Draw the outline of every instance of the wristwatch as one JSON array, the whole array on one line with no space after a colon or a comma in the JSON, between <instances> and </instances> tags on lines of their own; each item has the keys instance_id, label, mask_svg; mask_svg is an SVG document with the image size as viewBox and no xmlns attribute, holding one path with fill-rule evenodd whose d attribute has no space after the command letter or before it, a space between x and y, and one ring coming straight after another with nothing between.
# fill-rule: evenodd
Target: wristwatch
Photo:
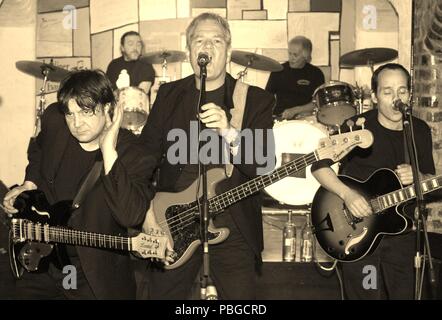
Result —
<instances>
[{"instance_id":1,"label":"wristwatch","mask_svg":"<svg viewBox=\"0 0 442 320\"><path fill-rule=\"evenodd\" d=\"M241 141L241 136L238 131L237 134L234 140L229 143L229 146L232 148L238 147L240 145Z\"/></svg>"}]
</instances>

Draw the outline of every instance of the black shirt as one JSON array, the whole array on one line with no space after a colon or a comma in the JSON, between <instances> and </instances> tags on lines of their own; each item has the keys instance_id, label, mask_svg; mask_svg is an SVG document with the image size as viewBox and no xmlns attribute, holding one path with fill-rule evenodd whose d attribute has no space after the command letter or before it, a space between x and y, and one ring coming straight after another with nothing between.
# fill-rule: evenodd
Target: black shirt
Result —
<instances>
[{"instance_id":1,"label":"black shirt","mask_svg":"<svg viewBox=\"0 0 442 320\"><path fill-rule=\"evenodd\" d=\"M54 181L54 189L56 194L54 196L57 202L64 200L73 200L77 193L82 183L90 171L94 163L99 156L101 159L101 152L98 150L88 152L82 148L76 139L73 138L69 140L58 171Z\"/></svg>"},{"instance_id":2,"label":"black shirt","mask_svg":"<svg viewBox=\"0 0 442 320\"><path fill-rule=\"evenodd\" d=\"M125 61L123 56L119 57L119 58L112 60L107 69L106 74L111 82L113 87L113 89L117 89L116 83L118 79L120 72L124 69L126 69L129 75L130 79L130 86L137 86L144 81L148 81L154 83L155 77L155 72L152 65L143 62L139 60L133 61Z\"/></svg>"},{"instance_id":3,"label":"black shirt","mask_svg":"<svg viewBox=\"0 0 442 320\"><path fill-rule=\"evenodd\" d=\"M362 149L357 147L343 160L340 169L340 174L344 174L361 180L365 180L376 170L382 168L388 168L394 171L398 165L409 162L406 156L405 149L404 134L403 130L399 131L391 130L384 127L378 122L378 110L371 110L367 112L351 118L356 124L356 119L363 116L366 120L365 127L373 133L374 139L372 146L366 149ZM432 145L431 132L427 124L423 121L417 118L413 117L413 129L416 141L420 172L424 174L435 174L435 169L432 154ZM312 165L312 171L314 171L330 162L326 161L320 161Z\"/></svg>"},{"instance_id":4,"label":"black shirt","mask_svg":"<svg viewBox=\"0 0 442 320\"><path fill-rule=\"evenodd\" d=\"M178 107L179 113L178 118L184 120L187 125L185 125L185 130L189 139L193 137L190 134L190 126L189 128L190 121L197 121L196 116L196 106L198 102L199 92L195 86L192 90L191 96L193 96L194 104L192 105L182 105L179 109ZM183 190L188 187L191 183L197 179L198 175L198 164L191 164L190 161L182 168L182 171L175 185L176 190L179 191ZM224 111L230 120L230 114L229 110L225 105L225 84L219 88L213 91L206 91L206 103L212 102L224 109ZM216 164L211 164L207 166L207 169L213 168L217 166ZM219 138L220 145L221 147L221 138Z\"/></svg>"},{"instance_id":5,"label":"black shirt","mask_svg":"<svg viewBox=\"0 0 442 320\"><path fill-rule=\"evenodd\" d=\"M322 72L319 68L308 63L301 69L294 69L290 67L289 62L282 64L283 70L279 72L272 72L267 83L266 90L276 95L276 105L273 113L276 115L280 114L286 109L291 107L304 105L312 101L313 94L317 88L325 82L324 76Z\"/></svg>"}]
</instances>

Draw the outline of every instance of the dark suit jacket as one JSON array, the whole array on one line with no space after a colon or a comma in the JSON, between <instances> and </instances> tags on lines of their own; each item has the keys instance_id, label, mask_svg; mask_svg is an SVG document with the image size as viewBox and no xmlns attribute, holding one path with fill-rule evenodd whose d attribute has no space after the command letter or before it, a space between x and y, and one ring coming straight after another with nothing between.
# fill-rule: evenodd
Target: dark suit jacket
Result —
<instances>
[{"instance_id":1,"label":"dark suit jacket","mask_svg":"<svg viewBox=\"0 0 442 320\"><path fill-rule=\"evenodd\" d=\"M73 213L70 223L73 228L93 232L115 235L127 235L127 227L134 227L139 225L143 222L148 205L153 193L148 182L151 175L149 156L136 145L136 137L126 130L120 130L117 146L118 158L107 176L103 171L96 184L83 200L83 205ZM26 170L26 180L32 181L45 193L50 203L54 203L54 183L61 160L68 144L69 139L75 139L71 134L57 105L53 104L47 108L42 119L42 130L36 139L30 142L28 152L29 164ZM130 299L135 298L135 283L128 253L77 246L77 251L86 277L97 299Z\"/></svg>"},{"instance_id":2,"label":"dark suit jacket","mask_svg":"<svg viewBox=\"0 0 442 320\"><path fill-rule=\"evenodd\" d=\"M171 83L164 84L161 86L145 127L142 132L140 138L147 153L156 157L157 162L160 166L160 175L158 183L158 191L174 192L174 184L183 169L184 164L172 165L163 156L174 142L166 139L168 132L172 129L175 110L184 103L193 100L189 96L195 89L195 79L193 75ZM259 193L231 206L229 210L239 230L258 258L260 258L263 247L263 239L261 201ZM247 96L246 105L243 118L242 129L267 129L272 128L272 108L274 99L272 95L258 87L250 86ZM258 166L255 159L253 164L236 164L230 179L230 185L234 187L247 181L256 176L256 170ZM233 105L232 97L236 81L227 73L226 78L226 107L231 109ZM246 153L244 149L241 155L245 156ZM264 142L263 148L266 153L266 147Z\"/></svg>"}]
</instances>

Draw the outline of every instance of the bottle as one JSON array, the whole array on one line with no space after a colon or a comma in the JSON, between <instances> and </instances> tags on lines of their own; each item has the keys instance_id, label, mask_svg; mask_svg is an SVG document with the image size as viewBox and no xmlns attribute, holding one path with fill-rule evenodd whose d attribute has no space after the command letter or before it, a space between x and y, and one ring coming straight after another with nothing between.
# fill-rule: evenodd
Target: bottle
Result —
<instances>
[{"instance_id":1,"label":"bottle","mask_svg":"<svg viewBox=\"0 0 442 320\"><path fill-rule=\"evenodd\" d=\"M130 85L130 78L128 73L126 69L122 69L116 82L116 85L118 89L120 89L131 86Z\"/></svg>"},{"instance_id":2,"label":"bottle","mask_svg":"<svg viewBox=\"0 0 442 320\"><path fill-rule=\"evenodd\" d=\"M303 228L302 230L301 237L301 261L304 262L310 262L313 260L313 256L315 248L315 240L313 235L311 222L310 219L310 214L306 213L306 223Z\"/></svg>"},{"instance_id":3,"label":"bottle","mask_svg":"<svg viewBox=\"0 0 442 320\"><path fill-rule=\"evenodd\" d=\"M294 223L292 221L292 212L290 209L288 212L288 220L284 226L283 231L283 260L286 261L293 261L295 260L296 250L296 227Z\"/></svg>"}]
</instances>

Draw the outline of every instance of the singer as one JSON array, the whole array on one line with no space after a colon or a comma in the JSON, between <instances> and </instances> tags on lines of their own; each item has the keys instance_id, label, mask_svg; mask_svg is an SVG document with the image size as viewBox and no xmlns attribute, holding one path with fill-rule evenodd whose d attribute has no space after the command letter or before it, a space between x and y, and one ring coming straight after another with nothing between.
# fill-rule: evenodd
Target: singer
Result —
<instances>
[{"instance_id":1,"label":"singer","mask_svg":"<svg viewBox=\"0 0 442 320\"><path fill-rule=\"evenodd\" d=\"M377 109L366 112L352 118L353 122L360 118L359 122L365 121L365 128L371 131L374 136L374 143L369 149L354 149L341 164L340 173L364 181L376 170L382 168L388 168L395 171L401 183L406 186L414 182L403 131L403 115L401 111L408 104L410 96L411 78L409 73L402 65L391 63L379 67L373 74L371 81L373 99L377 104ZM413 299L414 291L413 263L415 242L415 233L411 232L395 236L384 237L376 251L372 254L356 262L342 264L344 286L347 299ZM365 198L357 191L348 187L339 179L326 161L320 161L312 166L313 176L327 189L339 196L354 216L359 217L365 217L372 214L372 209ZM435 170L432 154L432 139L430 129L424 121L413 117L413 124L421 175L435 175ZM369 265L374 266L373 273L367 274L365 267Z\"/></svg>"},{"instance_id":2,"label":"singer","mask_svg":"<svg viewBox=\"0 0 442 320\"><path fill-rule=\"evenodd\" d=\"M179 192L185 189L198 178L198 165L187 163L171 164L166 156L168 148L175 142L167 140L168 131L179 128L189 133L191 121L200 121L207 129L216 131L220 140L224 140L228 145L229 152L234 156L241 149L241 155L245 158L246 152L243 144L237 139L239 132L231 123L232 111L238 104L234 103L233 94L237 81L226 73L226 64L230 62L231 50L231 35L228 22L216 14L204 13L194 19L188 27L186 33L188 55L194 74L186 78L161 86L146 125L140 136L145 152L152 156L152 166L160 168L157 184L157 191ZM260 195L254 195L235 204L219 215L213 221L216 227L229 227L230 236L222 243L210 246L210 267L211 275L220 299L255 299L255 264L261 260L261 252L263 248L263 237ZM142 295L138 298L161 299L188 299L192 297L192 290L202 263L202 250L198 249L183 266L170 270L165 270L151 266L145 273L145 281L148 285L148 290L140 289ZM272 129L272 116L271 112L274 100L272 95L257 87L250 86L245 94L246 101L242 121L242 129ZM252 163L242 161L234 166L232 174L228 181L230 188L245 182L256 175L258 164L254 158ZM201 65L207 68L206 92L206 103L197 111L200 83ZM225 168L223 164L211 163L208 168L218 167ZM188 157L193 150L188 150Z\"/></svg>"}]
</instances>

